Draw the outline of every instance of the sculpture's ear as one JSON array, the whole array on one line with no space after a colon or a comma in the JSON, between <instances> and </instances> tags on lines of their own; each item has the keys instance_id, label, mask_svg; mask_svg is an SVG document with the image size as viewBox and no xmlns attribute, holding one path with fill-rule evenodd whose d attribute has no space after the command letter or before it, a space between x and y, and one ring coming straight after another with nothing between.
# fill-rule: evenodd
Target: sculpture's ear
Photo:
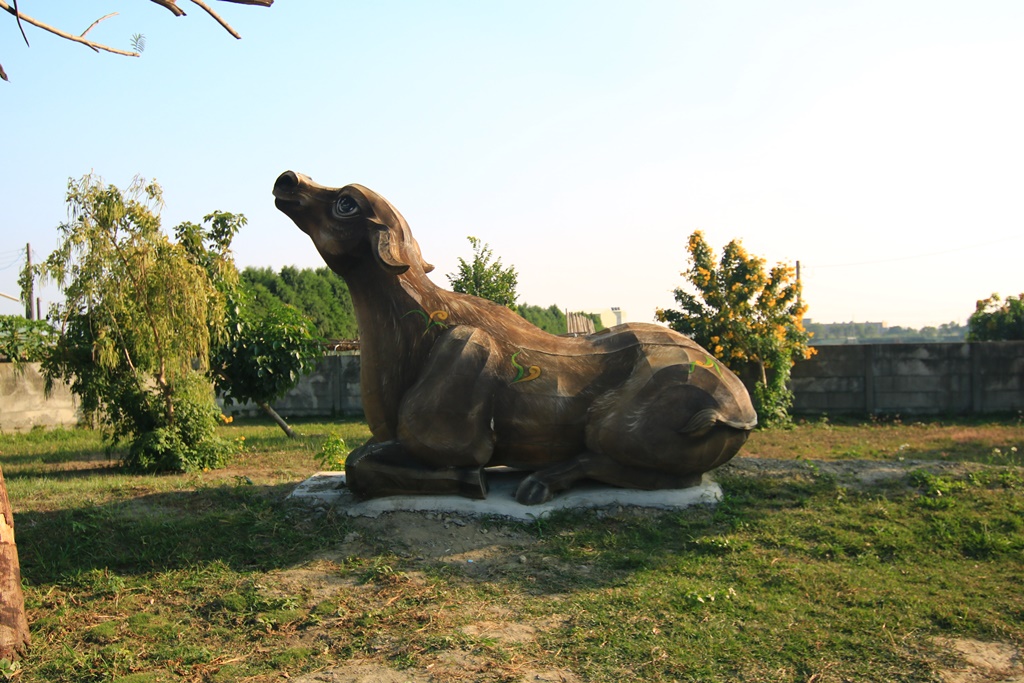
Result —
<instances>
[{"instance_id":1,"label":"sculpture's ear","mask_svg":"<svg viewBox=\"0 0 1024 683\"><path fill-rule=\"evenodd\" d=\"M369 237L373 254L378 263L385 271L395 274L402 274L411 266L403 260L401 253L401 246L402 236L385 224L376 219L369 219L371 228Z\"/></svg>"}]
</instances>

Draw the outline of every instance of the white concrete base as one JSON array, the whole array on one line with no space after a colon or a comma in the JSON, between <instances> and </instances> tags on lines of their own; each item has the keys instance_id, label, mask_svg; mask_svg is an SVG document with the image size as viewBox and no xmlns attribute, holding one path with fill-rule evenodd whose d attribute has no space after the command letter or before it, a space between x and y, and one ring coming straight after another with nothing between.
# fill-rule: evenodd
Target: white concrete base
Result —
<instances>
[{"instance_id":1,"label":"white concrete base","mask_svg":"<svg viewBox=\"0 0 1024 683\"><path fill-rule=\"evenodd\" d=\"M335 508L350 516L376 517L385 512L409 511L447 512L476 516L499 516L528 521L540 518L555 510L627 506L666 509L680 509L701 504L714 504L722 500L722 491L719 485L706 477L700 485L688 488L651 491L624 489L593 483L583 483L557 495L547 503L530 506L518 504L513 494L526 472L507 470L487 471L489 494L485 500L475 500L454 496L393 496L357 502L345 484L344 472L319 472L297 486L289 496L289 500L317 507Z\"/></svg>"}]
</instances>

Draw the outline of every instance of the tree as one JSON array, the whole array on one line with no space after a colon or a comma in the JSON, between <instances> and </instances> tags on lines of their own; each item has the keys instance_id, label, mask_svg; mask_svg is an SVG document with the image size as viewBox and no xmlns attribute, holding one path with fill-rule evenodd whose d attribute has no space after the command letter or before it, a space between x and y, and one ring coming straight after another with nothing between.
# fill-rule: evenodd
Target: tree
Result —
<instances>
[{"instance_id":1,"label":"tree","mask_svg":"<svg viewBox=\"0 0 1024 683\"><path fill-rule=\"evenodd\" d=\"M323 341L310 320L295 308L274 301L258 304L249 291L242 287L230 295L228 309L227 340L217 348L210 362L215 381L226 403L251 401L260 407L291 439L297 435L271 406L270 402L284 394L296 384L302 375L309 373L323 356Z\"/></svg>"},{"instance_id":2,"label":"tree","mask_svg":"<svg viewBox=\"0 0 1024 683\"><path fill-rule=\"evenodd\" d=\"M977 301L975 310L968 320L968 328L967 341L1024 340L1024 293L1017 296L1009 295L1003 301L998 294L993 293L990 297Z\"/></svg>"},{"instance_id":3,"label":"tree","mask_svg":"<svg viewBox=\"0 0 1024 683\"><path fill-rule=\"evenodd\" d=\"M688 240L689 269L682 273L695 293L679 288L673 294L681 310L657 310L657 318L674 329L690 336L742 376L749 376L749 368L754 371L754 398L762 424L786 423L793 396L787 386L792 364L796 359L810 357L815 351L808 346L810 335L803 327L802 321L808 307L801 302L801 286L791 266L780 264L766 270L766 260L748 254L737 239L727 244L718 263L702 232L696 231Z\"/></svg>"},{"instance_id":4,"label":"tree","mask_svg":"<svg viewBox=\"0 0 1024 683\"><path fill-rule=\"evenodd\" d=\"M4 0L0 0L0 7L14 17L25 43L30 45L22 22L27 23L65 39L85 45L95 51L103 51L126 56L139 57L144 47L144 37L140 34L134 35L132 39L133 50L128 51L115 48L86 39L85 35L101 22L117 14L113 12L101 17L95 21L78 36L38 20L20 11L17 0L13 0L13 7ZM206 12L237 40L242 36L221 17L203 0L190 0ZM150 0L169 10L176 16L185 16L185 12L176 4L177 0ZM219 0L239 4L268 7L273 4L273 0ZM8 77L0 65L0 79L7 81Z\"/></svg>"},{"instance_id":5,"label":"tree","mask_svg":"<svg viewBox=\"0 0 1024 683\"><path fill-rule=\"evenodd\" d=\"M41 278L54 281L64 294L65 302L51 306L50 318L62 332L42 367L49 383L63 379L80 399L83 411L98 416L111 442L129 442L126 465L145 470L191 470L222 465L231 448L214 434L219 411L214 402L212 384L204 375L212 338L223 330L224 308L223 296L183 244L173 242L161 232L158 211L163 202L160 186L136 177L126 193L90 174L69 183L67 197L69 220L58 227L61 237L58 247L38 268Z\"/></svg>"},{"instance_id":6,"label":"tree","mask_svg":"<svg viewBox=\"0 0 1024 683\"><path fill-rule=\"evenodd\" d=\"M30 643L30 634L24 607L24 599L21 583L20 564L16 545L13 514L7 493L5 480L0 470L0 659L12 663L19 657L24 656Z\"/></svg>"},{"instance_id":7,"label":"tree","mask_svg":"<svg viewBox=\"0 0 1024 683\"><path fill-rule=\"evenodd\" d=\"M17 370L23 362L38 362L42 360L54 343L55 335L53 328L44 321L29 320L20 316L0 316L0 357L5 358L11 362Z\"/></svg>"},{"instance_id":8,"label":"tree","mask_svg":"<svg viewBox=\"0 0 1024 683\"><path fill-rule=\"evenodd\" d=\"M447 276L453 291L481 297L515 310L517 280L518 276L514 267L503 268L500 257L492 262L493 253L490 246L470 235L469 240L474 252L472 261L468 262L460 257L458 271Z\"/></svg>"},{"instance_id":9,"label":"tree","mask_svg":"<svg viewBox=\"0 0 1024 683\"><path fill-rule=\"evenodd\" d=\"M308 374L323 355L322 341L311 321L296 309L273 300L257 301L248 285L240 278L229 249L234 236L247 222L243 215L217 211L204 217L204 226L186 222L175 228L175 235L193 262L204 269L208 277L223 297L225 304L225 327L213 347L209 367L215 385L221 392L226 403L251 401L260 407L291 439L297 435L269 403L293 388L303 374Z\"/></svg>"},{"instance_id":10,"label":"tree","mask_svg":"<svg viewBox=\"0 0 1024 683\"><path fill-rule=\"evenodd\" d=\"M354 309L348 287L341 277L326 267L298 269L287 265L278 274L270 268L246 268L241 273L241 278L255 298L257 304L271 306L277 304L291 305L312 321L320 336L330 340L357 339L358 331Z\"/></svg>"}]
</instances>

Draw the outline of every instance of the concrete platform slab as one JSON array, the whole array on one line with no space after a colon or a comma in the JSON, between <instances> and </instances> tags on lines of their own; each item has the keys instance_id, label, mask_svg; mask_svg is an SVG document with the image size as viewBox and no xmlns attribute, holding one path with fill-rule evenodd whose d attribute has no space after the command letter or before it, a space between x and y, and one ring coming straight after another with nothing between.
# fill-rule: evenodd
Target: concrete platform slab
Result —
<instances>
[{"instance_id":1,"label":"concrete platform slab","mask_svg":"<svg viewBox=\"0 0 1024 683\"><path fill-rule=\"evenodd\" d=\"M472 516L499 516L525 521L540 518L556 510L599 508L614 506L628 506L661 509L681 509L696 505L712 505L722 500L722 491L719 485L706 476L700 485L688 488L653 491L642 491L617 488L595 483L584 483L558 495L547 503L531 506L521 505L514 500L514 492L527 472L510 471L488 471L489 496L483 500L473 500L455 496L393 496L358 502L344 485L344 472L319 472L297 486L288 497L291 501L320 508L333 508L350 516L376 517L385 512L404 511L446 512Z\"/></svg>"}]
</instances>

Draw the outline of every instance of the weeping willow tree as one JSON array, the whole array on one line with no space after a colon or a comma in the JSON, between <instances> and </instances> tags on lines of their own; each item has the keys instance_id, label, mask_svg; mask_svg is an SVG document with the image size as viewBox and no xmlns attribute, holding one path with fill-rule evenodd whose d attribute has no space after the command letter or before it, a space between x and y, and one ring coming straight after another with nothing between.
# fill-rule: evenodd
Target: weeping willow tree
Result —
<instances>
[{"instance_id":1,"label":"weeping willow tree","mask_svg":"<svg viewBox=\"0 0 1024 683\"><path fill-rule=\"evenodd\" d=\"M160 186L137 177L125 192L93 175L69 181L67 196L68 220L59 226L59 247L37 268L41 279L55 282L64 295L64 302L52 306L48 317L61 333L56 346L42 365L49 381L66 380L80 400L83 411L97 417L113 442L126 441L130 446L126 465L149 470L187 470L218 466L228 456L229 446L214 435L218 414L210 382L204 373L212 340L223 327L223 296L202 266L181 243L172 242L161 230L159 211L163 204Z\"/></svg>"}]
</instances>

